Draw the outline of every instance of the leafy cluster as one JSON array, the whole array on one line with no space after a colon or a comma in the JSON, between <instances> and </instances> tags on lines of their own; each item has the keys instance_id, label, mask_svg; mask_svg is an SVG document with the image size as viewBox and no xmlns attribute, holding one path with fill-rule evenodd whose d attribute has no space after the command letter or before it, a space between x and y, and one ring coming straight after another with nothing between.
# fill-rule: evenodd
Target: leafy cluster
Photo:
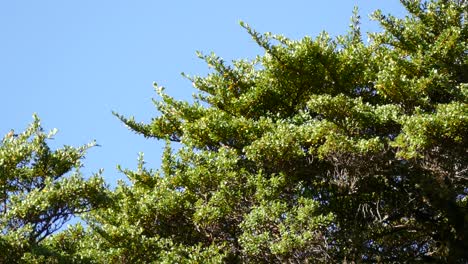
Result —
<instances>
[{"instance_id":1,"label":"leafy cluster","mask_svg":"<svg viewBox=\"0 0 468 264\"><path fill-rule=\"evenodd\" d=\"M101 177L96 175L86 180L79 174L80 161L88 148L95 144L91 144L76 148L66 146L60 149L53 151L49 148L46 141L54 135L55 131L45 134L42 129L38 118L34 115L34 122L22 133L17 135L12 131L2 139L0 147L0 232L0 248L2 252L0 256L0 263L29 262L40 261L45 258L65 261L73 256L56 254L54 247L49 247L47 239L51 234L59 230L65 222L71 219L74 215L84 213L103 205L106 198L106 188Z\"/></svg>"},{"instance_id":2,"label":"leafy cluster","mask_svg":"<svg viewBox=\"0 0 468 264\"><path fill-rule=\"evenodd\" d=\"M315 38L292 40L280 35L258 33L245 24L241 24L266 53L253 60L238 60L228 64L218 56L199 54L213 70L207 77L186 76L197 90L193 102L179 101L165 93L163 87L155 87L161 99L154 102L159 114L148 125L116 114L130 129L146 137L167 141L161 168L157 170L146 169L142 155L137 170L120 169L130 181L120 183L114 191L101 191L97 180L81 183L95 186L94 194L104 195L105 201L94 205L94 196L74 202L64 196L65 215L95 209L85 214L89 229L77 226L52 236L45 245L57 255L78 262L105 263L256 263L421 262L468 263L468 56L467 2L451 0L417 1L401 0L409 14L404 19L376 12L371 16L382 25L383 32L369 34L370 42L364 43L359 26L359 17L356 10L348 34L333 38L324 33ZM29 226L9 227L5 217L23 216L25 208L2 215L3 237L21 236ZM31 189L23 194L41 210L51 207L41 207L40 193L49 187ZM31 239L23 245L35 245L48 235L32 224ZM26 162L21 168L32 171L37 165ZM8 150L11 139L5 138L2 145ZM56 190L67 190L66 183L60 183ZM89 187L81 187L82 193L87 198ZM2 158L0 165L15 159ZM19 200L10 197L4 204Z\"/></svg>"}]
</instances>

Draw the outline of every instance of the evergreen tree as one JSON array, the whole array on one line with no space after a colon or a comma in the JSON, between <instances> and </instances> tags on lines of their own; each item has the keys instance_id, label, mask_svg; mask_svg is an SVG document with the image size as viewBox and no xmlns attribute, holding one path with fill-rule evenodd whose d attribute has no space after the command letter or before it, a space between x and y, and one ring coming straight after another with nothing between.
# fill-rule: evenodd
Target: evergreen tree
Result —
<instances>
[{"instance_id":1,"label":"evergreen tree","mask_svg":"<svg viewBox=\"0 0 468 264\"><path fill-rule=\"evenodd\" d=\"M466 25L468 6L466 1L443 0L423 1L401 0L409 14L402 19L376 11L372 17L382 25L383 32L369 35L370 43L363 42L356 11L348 34L333 39L324 32L315 38L306 37L296 41L279 35L261 34L242 24L257 43L265 49L265 54L253 60L239 60L228 63L215 55L200 55L213 70L207 77L187 76L197 90L193 103L176 100L157 87L161 99L155 102L159 114L149 124L139 123L132 118L116 115L131 129L148 138L167 140L161 169L155 171L145 168L142 156L137 170L122 170L132 183L121 182L111 195L109 204L88 214L89 231L73 229L59 235L78 257L101 263L294 263L421 262L468 263L468 155L467 151L468 135L468 29Z\"/></svg>"},{"instance_id":2,"label":"evergreen tree","mask_svg":"<svg viewBox=\"0 0 468 264\"><path fill-rule=\"evenodd\" d=\"M0 144L0 238L0 263L39 263L60 261L68 264L74 257L70 255L62 255L49 241L53 233L57 231L69 220L75 215L86 212L103 204L106 190L102 178L96 175L87 180L83 179L78 170L81 165L80 161L84 156L86 150L95 144L91 144L76 148L68 146L52 151L47 142L56 132L44 133L38 118L34 115L34 121L24 132L17 135L12 131L3 138Z\"/></svg>"}]
</instances>

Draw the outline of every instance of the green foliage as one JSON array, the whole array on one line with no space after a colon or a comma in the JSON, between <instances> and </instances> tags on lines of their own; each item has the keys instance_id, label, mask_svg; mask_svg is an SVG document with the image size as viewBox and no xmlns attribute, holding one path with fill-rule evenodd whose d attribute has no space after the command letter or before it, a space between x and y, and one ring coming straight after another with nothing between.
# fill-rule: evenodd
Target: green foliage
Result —
<instances>
[{"instance_id":1,"label":"green foliage","mask_svg":"<svg viewBox=\"0 0 468 264\"><path fill-rule=\"evenodd\" d=\"M148 125L115 113L130 129L147 137L166 141L161 168L156 170L147 169L141 154L137 170L121 169L129 181L123 181L103 200L102 181L97 177L84 182L79 176L60 177L77 166L86 148L66 148L52 152L44 144L45 137L36 123L20 137L5 137L1 150L3 202L1 249L18 253L9 258L31 262L154 263L411 263L468 263L468 104L468 53L467 2L454 0L412 1L401 0L409 14L402 19L376 11L372 16L382 26L383 32L370 34L368 44L362 40L357 8L354 12L348 34L332 38L327 33L294 41L280 35L260 34L245 24L241 24L266 53L252 60L239 60L228 63L216 55L197 54L214 70L205 77L186 76L198 91L192 103L176 100L155 85L161 99L153 101L159 113ZM87 230L78 224L49 238L51 233L72 214L86 211Z\"/></svg>"},{"instance_id":2,"label":"green foliage","mask_svg":"<svg viewBox=\"0 0 468 264\"><path fill-rule=\"evenodd\" d=\"M55 131L45 134L40 126L39 119L34 115L34 122L22 133L16 136L12 131L2 139L0 147L0 179L1 183L0 214L0 247L4 253L0 255L0 263L26 262L37 263L64 261L65 256L61 256L60 252L56 252L54 247L48 247L48 240L53 233L61 228L72 216L86 212L103 204L105 185L98 174L85 181L80 175L78 169L81 165L80 161L88 148L95 144L91 144L76 148L67 146L54 151L49 148L46 141L54 135Z\"/></svg>"},{"instance_id":3,"label":"green foliage","mask_svg":"<svg viewBox=\"0 0 468 264\"><path fill-rule=\"evenodd\" d=\"M224 262L381 262L439 262L460 263L468 261L468 211L466 206L468 171L467 157L468 113L467 99L468 67L468 30L466 25L467 1L401 1L410 14L402 19L376 11L372 17L382 25L383 32L370 34L368 45L362 41L357 10L352 18L349 34L333 39L324 32L314 39L291 40L283 36L257 33L246 24L241 24L266 53L251 61L241 60L229 64L216 55L199 55L214 71L206 77L187 77L199 91L194 97L194 104L176 100L157 87L161 100L155 102L160 114L148 125L117 115L120 119L133 130L149 137L179 142L183 147L175 154L166 154L163 163L164 173L149 173L151 185L143 188L140 180L125 189L140 199L130 203L139 204L143 198L145 205L118 211L117 215L142 214L128 222L150 218L153 225L139 225L142 233L152 232L151 237L168 239L184 249L202 244L207 250L214 245L224 254ZM104 226L112 221L100 219L101 232L110 233ZM140 213L149 201L154 211ZM113 225L118 230L128 230L124 225ZM168 227L169 216L176 228Z\"/></svg>"}]
</instances>

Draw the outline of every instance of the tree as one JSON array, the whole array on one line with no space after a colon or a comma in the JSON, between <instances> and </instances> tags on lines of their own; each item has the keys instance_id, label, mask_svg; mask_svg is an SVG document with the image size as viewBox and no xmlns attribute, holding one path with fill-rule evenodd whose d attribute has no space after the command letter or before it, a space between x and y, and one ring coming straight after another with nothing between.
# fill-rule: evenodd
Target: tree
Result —
<instances>
[{"instance_id":1,"label":"tree","mask_svg":"<svg viewBox=\"0 0 468 264\"><path fill-rule=\"evenodd\" d=\"M78 171L81 165L80 161L84 156L86 150L95 144L90 144L77 148L66 146L53 152L47 144L47 140L54 136L55 130L45 135L38 118L34 115L34 121L24 132L16 135L12 132L8 133L2 140L0 146L0 231L0 248L2 252L0 256L0 263L35 262L56 261L71 262L71 256L62 255L48 244L52 234L57 231L72 217L98 207L104 203L106 189L102 178L98 174L85 181Z\"/></svg>"},{"instance_id":2,"label":"tree","mask_svg":"<svg viewBox=\"0 0 468 264\"><path fill-rule=\"evenodd\" d=\"M370 41L367 45L362 39L356 10L348 34L333 39L324 32L314 39L307 37L297 41L279 35L261 34L242 24L257 43L265 49L265 55L252 60L240 60L227 63L215 55L200 55L214 71L208 77L186 76L198 90L193 103L176 100L157 87L161 99L154 102L160 114L147 124L116 114L128 127L148 138L166 140L167 144L161 169L155 171L145 168L142 156L137 170L121 170L129 177L130 184L122 182L111 195L109 205L93 211L87 216L91 229L87 231L72 230L62 236L66 241L75 234L83 237L81 245L72 247L82 258L89 257L100 263L116 262L125 263L153 262L170 263L243 262L250 263L421 262L466 263L468 259L468 161L468 60L467 1L420 1L401 0L409 14L402 19L376 11L372 17L381 24L383 31L369 35Z\"/></svg>"}]
</instances>

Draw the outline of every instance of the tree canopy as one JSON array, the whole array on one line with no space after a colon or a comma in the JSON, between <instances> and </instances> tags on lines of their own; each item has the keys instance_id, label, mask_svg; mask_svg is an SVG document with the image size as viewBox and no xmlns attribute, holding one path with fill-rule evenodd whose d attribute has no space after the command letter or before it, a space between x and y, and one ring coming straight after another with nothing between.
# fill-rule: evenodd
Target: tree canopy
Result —
<instances>
[{"instance_id":1,"label":"tree canopy","mask_svg":"<svg viewBox=\"0 0 468 264\"><path fill-rule=\"evenodd\" d=\"M0 198L0 248L2 252L0 256L0 263L6 263L43 261L47 258L55 255L52 249L47 247L44 240L57 231L74 215L86 212L99 207L105 203L106 195L106 187L101 177L96 175L86 180L80 174L79 169L86 150L95 144L90 144L77 148L66 146L53 152L46 143L56 132L44 133L38 118L34 115L34 121L22 134L16 134L12 131L3 138L0 145ZM67 256L62 256L61 260L67 262Z\"/></svg>"},{"instance_id":2,"label":"tree canopy","mask_svg":"<svg viewBox=\"0 0 468 264\"><path fill-rule=\"evenodd\" d=\"M148 138L166 141L161 168L154 170L146 167L142 155L137 169L120 169L130 181L123 181L113 190L105 190L99 177L84 180L75 176L59 180L64 173L77 165L85 150L69 148L52 152L43 144L45 136L39 132L37 140L27 141L34 129L21 136L4 138L0 158L3 190L2 247L18 246L14 252L28 252L31 261L43 260L100 263L301 263L421 262L462 263L468 262L468 53L467 2L451 0L417 1L401 0L409 14L402 19L376 11L371 17L380 23L383 31L369 34L369 41L363 41L358 13L355 9L348 33L334 38L327 34L295 40L279 35L258 33L246 24L241 24L266 53L252 60L236 60L230 63L213 54L198 54L213 71L206 76L186 76L197 90L193 102L180 101L165 93L162 87L155 85L160 99L154 101L159 114L148 124L116 114L130 129ZM78 225L50 236L56 225L73 214L82 212L88 228ZM15 245L11 237L21 237L22 245ZM37 184L33 175L48 175ZM49 255L34 249L38 245L47 250ZM56 192L55 196L44 195L45 190ZM42 174L38 170L49 168Z\"/></svg>"}]
</instances>

